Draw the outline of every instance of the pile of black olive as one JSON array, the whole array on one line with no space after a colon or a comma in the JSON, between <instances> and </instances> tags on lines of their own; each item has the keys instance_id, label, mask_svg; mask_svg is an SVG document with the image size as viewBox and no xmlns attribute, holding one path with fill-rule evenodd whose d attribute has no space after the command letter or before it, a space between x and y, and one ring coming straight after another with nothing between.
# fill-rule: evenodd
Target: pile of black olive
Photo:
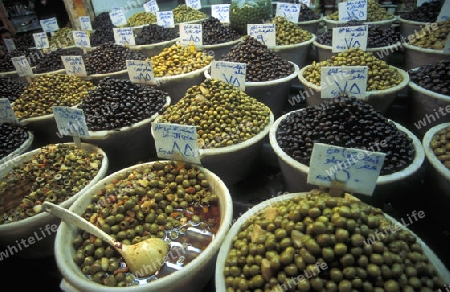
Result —
<instances>
[{"instance_id":1,"label":"pile of black olive","mask_svg":"<svg viewBox=\"0 0 450 292\"><path fill-rule=\"evenodd\" d=\"M95 74L106 74L126 70L126 60L146 60L147 57L140 52L136 50L132 50L124 46L118 45L112 42L103 44L88 52L85 56L84 60L86 71L88 75Z\"/></svg>"},{"instance_id":2,"label":"pile of black olive","mask_svg":"<svg viewBox=\"0 0 450 292\"><path fill-rule=\"evenodd\" d=\"M55 50L48 53L42 55L42 57L37 60L36 66L33 70L34 74L39 74L46 73L58 70L64 69L64 64L61 57L64 56L76 56L80 55L80 52L74 49L64 49L60 48Z\"/></svg>"},{"instance_id":3,"label":"pile of black olive","mask_svg":"<svg viewBox=\"0 0 450 292\"><path fill-rule=\"evenodd\" d=\"M16 49L9 52L4 55L3 58L0 58L0 72L9 72L14 71L16 70L13 64L12 59L14 57L18 57L25 56L28 60L29 63L31 67L35 66L35 65L41 54L37 52L33 52L37 50L18 48L17 48Z\"/></svg>"},{"instance_id":4,"label":"pile of black olive","mask_svg":"<svg viewBox=\"0 0 450 292\"><path fill-rule=\"evenodd\" d=\"M8 77L1 77L0 80L0 98L7 98L11 103L15 101L23 92L27 84L19 81L18 80L14 80Z\"/></svg>"},{"instance_id":5,"label":"pile of black olive","mask_svg":"<svg viewBox=\"0 0 450 292\"><path fill-rule=\"evenodd\" d=\"M301 6L298 21L300 22L305 21L318 20L320 17L320 15L315 12L305 4L302 3Z\"/></svg>"},{"instance_id":6,"label":"pile of black olive","mask_svg":"<svg viewBox=\"0 0 450 292\"><path fill-rule=\"evenodd\" d=\"M401 14L401 18L407 20L421 22L435 22L441 10L445 0L431 0L433 1L423 3L422 5L413 9L412 11Z\"/></svg>"},{"instance_id":7,"label":"pile of black olive","mask_svg":"<svg viewBox=\"0 0 450 292\"><path fill-rule=\"evenodd\" d=\"M427 64L414 69L409 70L408 73L410 77L410 81L415 83L421 87L425 89L430 90L436 93L443 94L449 96L450 94L450 60L443 60L435 64Z\"/></svg>"},{"instance_id":8,"label":"pile of black olive","mask_svg":"<svg viewBox=\"0 0 450 292\"><path fill-rule=\"evenodd\" d=\"M18 124L8 123L0 123L0 159L2 159L21 147L24 142L29 138L29 134L27 130L23 127Z\"/></svg>"},{"instance_id":9,"label":"pile of black olive","mask_svg":"<svg viewBox=\"0 0 450 292\"><path fill-rule=\"evenodd\" d=\"M31 33L26 33L24 34L20 34L22 35L17 34L14 39L14 43L17 49L18 48L28 48L35 47L35 42L33 37Z\"/></svg>"},{"instance_id":10,"label":"pile of black olive","mask_svg":"<svg viewBox=\"0 0 450 292\"><path fill-rule=\"evenodd\" d=\"M286 154L302 164L309 165L314 143L324 143L349 148L356 148L382 152L386 154L380 175L387 175L402 170L411 164L415 156L415 149L411 139L403 132L397 129L394 123L390 121L368 104L354 98L338 97L329 102L325 102L315 107L310 107L290 113L287 117L280 122L276 134L277 143Z\"/></svg>"},{"instance_id":11,"label":"pile of black olive","mask_svg":"<svg viewBox=\"0 0 450 292\"><path fill-rule=\"evenodd\" d=\"M375 48L387 46L395 44L401 41L400 33L393 28L385 28L374 25L368 25L368 33L367 48ZM316 41L320 44L330 46L332 45L332 37L333 31L329 30L316 37ZM363 25L362 22L353 20L348 22L344 24L339 24L338 27L345 27Z\"/></svg>"},{"instance_id":12,"label":"pile of black olive","mask_svg":"<svg viewBox=\"0 0 450 292\"><path fill-rule=\"evenodd\" d=\"M164 105L167 101L168 93L154 88L153 86L133 83L129 80L123 79L116 79L109 77L101 79L96 89L89 92L89 96L77 107L83 110L86 118L86 122L89 130L94 131L111 130L120 128L130 126L163 111Z\"/></svg>"},{"instance_id":13,"label":"pile of black olive","mask_svg":"<svg viewBox=\"0 0 450 292\"><path fill-rule=\"evenodd\" d=\"M213 17L209 17L201 22L202 26L202 39L203 45L212 45L224 43L237 40L241 37L237 31L230 27L222 24L219 19Z\"/></svg>"},{"instance_id":14,"label":"pile of black olive","mask_svg":"<svg viewBox=\"0 0 450 292\"><path fill-rule=\"evenodd\" d=\"M95 47L102 44L110 42L114 42L114 33L113 28L115 27L111 20L108 12L102 12L95 17L92 23L92 27L94 31L90 36L90 45Z\"/></svg>"},{"instance_id":15,"label":"pile of black olive","mask_svg":"<svg viewBox=\"0 0 450 292\"><path fill-rule=\"evenodd\" d=\"M152 24L143 27L141 31L136 34L135 41L136 45L142 45L153 44L173 40L179 36L175 30L169 28L165 28L156 24Z\"/></svg>"},{"instance_id":16,"label":"pile of black olive","mask_svg":"<svg viewBox=\"0 0 450 292\"><path fill-rule=\"evenodd\" d=\"M261 82L280 79L292 75L295 69L293 65L271 50L254 38L246 35L243 40L232 47L230 51L222 57L222 61L238 62L247 64L246 73L246 82Z\"/></svg>"}]
</instances>

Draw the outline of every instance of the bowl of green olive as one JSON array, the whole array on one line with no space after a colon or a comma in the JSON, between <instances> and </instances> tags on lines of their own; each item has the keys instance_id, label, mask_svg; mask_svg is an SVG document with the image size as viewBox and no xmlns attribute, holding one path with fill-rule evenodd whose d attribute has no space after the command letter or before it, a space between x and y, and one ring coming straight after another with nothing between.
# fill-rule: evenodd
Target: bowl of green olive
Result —
<instances>
[{"instance_id":1,"label":"bowl of green olive","mask_svg":"<svg viewBox=\"0 0 450 292\"><path fill-rule=\"evenodd\" d=\"M62 207L67 208L85 191L106 175L108 167L108 159L103 150L91 144L82 143L80 149L73 143L67 143L51 144L26 152L7 161L0 165L0 210L2 217L0 224L0 244L3 250L7 250L9 256L16 256L24 258L39 258L52 256L56 231L60 221L51 216L42 210L42 202L49 201Z\"/></svg>"},{"instance_id":2,"label":"bowl of green olive","mask_svg":"<svg viewBox=\"0 0 450 292\"><path fill-rule=\"evenodd\" d=\"M380 209L363 202L347 193L331 196L327 189L313 189L303 193L290 193L275 197L258 204L240 216L231 228L222 244L216 263L215 277L216 291L220 292L231 291L390 291L439 291L450 281L450 273L442 262L436 255L416 234ZM408 264L413 257L415 264ZM424 216L423 212L417 216Z\"/></svg>"},{"instance_id":3,"label":"bowl of green olive","mask_svg":"<svg viewBox=\"0 0 450 292\"><path fill-rule=\"evenodd\" d=\"M157 273L150 275L132 274L118 252L99 238L94 238L90 234L63 222L57 233L55 243L56 263L66 283L80 291L191 291L201 291L213 275L217 253L231 225L233 213L232 200L227 188L221 179L208 169L188 163L161 160L135 165L121 170L106 177L93 186L71 206L70 210L82 216L122 243L127 244L134 244L151 237L161 238L170 246L169 251L163 262L154 263Z\"/></svg>"}]
</instances>

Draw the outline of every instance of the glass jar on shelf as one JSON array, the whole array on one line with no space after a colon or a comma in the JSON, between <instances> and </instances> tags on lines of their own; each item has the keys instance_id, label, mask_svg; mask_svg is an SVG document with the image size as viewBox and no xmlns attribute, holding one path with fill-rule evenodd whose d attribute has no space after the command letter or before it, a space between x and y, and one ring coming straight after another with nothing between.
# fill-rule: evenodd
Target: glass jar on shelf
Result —
<instances>
[{"instance_id":1,"label":"glass jar on shelf","mask_svg":"<svg viewBox=\"0 0 450 292\"><path fill-rule=\"evenodd\" d=\"M233 0L230 6L229 19L230 17L230 26L243 35L247 34L247 24L260 24L270 22L273 18L273 9L272 4L270 0Z\"/></svg>"}]
</instances>

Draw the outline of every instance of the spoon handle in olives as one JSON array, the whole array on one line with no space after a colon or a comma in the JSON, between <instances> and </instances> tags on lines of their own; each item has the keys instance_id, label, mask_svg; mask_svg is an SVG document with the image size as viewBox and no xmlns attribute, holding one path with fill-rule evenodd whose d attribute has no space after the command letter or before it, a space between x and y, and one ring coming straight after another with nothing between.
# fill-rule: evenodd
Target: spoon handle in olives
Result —
<instances>
[{"instance_id":1,"label":"spoon handle in olives","mask_svg":"<svg viewBox=\"0 0 450 292\"><path fill-rule=\"evenodd\" d=\"M115 240L103 231L80 216L64 208L54 204L47 201L43 203L43 210L55 216L60 218L66 222L66 223L74 225L78 227L83 230L88 232L95 236L100 238L114 247L116 247L117 243Z\"/></svg>"}]
</instances>

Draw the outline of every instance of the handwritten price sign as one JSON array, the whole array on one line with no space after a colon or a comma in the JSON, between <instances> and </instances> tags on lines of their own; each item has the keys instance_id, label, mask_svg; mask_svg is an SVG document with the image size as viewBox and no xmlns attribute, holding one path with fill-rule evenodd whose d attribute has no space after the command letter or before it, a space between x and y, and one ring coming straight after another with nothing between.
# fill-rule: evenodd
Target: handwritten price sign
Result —
<instances>
[{"instance_id":1,"label":"handwritten price sign","mask_svg":"<svg viewBox=\"0 0 450 292\"><path fill-rule=\"evenodd\" d=\"M41 26L44 32L53 32L58 30L59 28L57 21L57 20L54 16L53 18L45 19L40 21Z\"/></svg>"},{"instance_id":2,"label":"handwritten price sign","mask_svg":"<svg viewBox=\"0 0 450 292\"><path fill-rule=\"evenodd\" d=\"M352 1L343 2L339 3L338 9L339 11L339 21L341 22L345 22L353 20L358 20L363 21L367 20L367 0L350 0Z\"/></svg>"},{"instance_id":3,"label":"handwritten price sign","mask_svg":"<svg viewBox=\"0 0 450 292\"><path fill-rule=\"evenodd\" d=\"M79 17L80 25L80 29L83 30L88 31L93 31L91 23L90 18L89 16L81 16Z\"/></svg>"},{"instance_id":4,"label":"handwritten price sign","mask_svg":"<svg viewBox=\"0 0 450 292\"><path fill-rule=\"evenodd\" d=\"M8 52L10 52L16 49L16 47L13 40L9 38L5 38L4 41L5 45L7 48Z\"/></svg>"},{"instance_id":5,"label":"handwritten price sign","mask_svg":"<svg viewBox=\"0 0 450 292\"><path fill-rule=\"evenodd\" d=\"M248 35L256 39L268 47L273 47L277 44L276 43L275 24L248 24L247 27Z\"/></svg>"},{"instance_id":6,"label":"handwritten price sign","mask_svg":"<svg viewBox=\"0 0 450 292\"><path fill-rule=\"evenodd\" d=\"M330 67L321 67L321 98L333 98L342 94L346 94L353 97L364 100L366 99L366 92L368 73L368 66L330 66Z\"/></svg>"},{"instance_id":7,"label":"handwritten price sign","mask_svg":"<svg viewBox=\"0 0 450 292\"><path fill-rule=\"evenodd\" d=\"M194 9L198 9L197 10L202 8L201 5L201 1L199 0L186 0L186 6L190 7Z\"/></svg>"},{"instance_id":8,"label":"handwritten price sign","mask_svg":"<svg viewBox=\"0 0 450 292\"><path fill-rule=\"evenodd\" d=\"M277 5L276 12L276 16L280 16L284 17L288 20L295 23L298 23L298 21L300 10L300 4L295 4L278 2Z\"/></svg>"},{"instance_id":9,"label":"handwritten price sign","mask_svg":"<svg viewBox=\"0 0 450 292\"><path fill-rule=\"evenodd\" d=\"M90 40L89 33L85 31L73 31L73 37L75 45L76 46L82 48L88 48L92 45L90 45Z\"/></svg>"},{"instance_id":10,"label":"handwritten price sign","mask_svg":"<svg viewBox=\"0 0 450 292\"><path fill-rule=\"evenodd\" d=\"M145 12L149 12L154 13L158 11L159 11L159 7L156 1L157 0L151 0L145 3L144 3L143 7Z\"/></svg>"},{"instance_id":11,"label":"handwritten price sign","mask_svg":"<svg viewBox=\"0 0 450 292\"><path fill-rule=\"evenodd\" d=\"M55 120L57 124L58 130L61 135L65 135L74 137L79 138L89 138L89 132L88 128L86 124L85 117L83 110L69 107L59 106L53 106L52 108Z\"/></svg>"},{"instance_id":12,"label":"handwritten price sign","mask_svg":"<svg viewBox=\"0 0 450 292\"><path fill-rule=\"evenodd\" d=\"M237 87L244 92L245 88L246 68L246 63L241 63L222 61L213 61L211 64L211 78L221 80L233 85Z\"/></svg>"},{"instance_id":13,"label":"handwritten price sign","mask_svg":"<svg viewBox=\"0 0 450 292\"><path fill-rule=\"evenodd\" d=\"M17 117L16 116L8 99L6 98L0 98L0 123L18 123Z\"/></svg>"},{"instance_id":14,"label":"handwritten price sign","mask_svg":"<svg viewBox=\"0 0 450 292\"><path fill-rule=\"evenodd\" d=\"M200 24L194 24L180 23L180 44L183 45L188 45L201 46L202 44L202 25Z\"/></svg>"},{"instance_id":15,"label":"handwritten price sign","mask_svg":"<svg viewBox=\"0 0 450 292\"><path fill-rule=\"evenodd\" d=\"M71 75L83 77L87 75L84 63L82 56L61 56L62 61L64 65L66 72L67 75Z\"/></svg>"},{"instance_id":16,"label":"handwritten price sign","mask_svg":"<svg viewBox=\"0 0 450 292\"><path fill-rule=\"evenodd\" d=\"M371 196L376 186L377 180L384 162L385 154L380 152L373 152L352 148L344 148L332 145L319 143L315 143L313 147L308 175L307 179L307 183L328 187L331 187L333 181L339 182L345 184L345 190Z\"/></svg>"},{"instance_id":17,"label":"handwritten price sign","mask_svg":"<svg viewBox=\"0 0 450 292\"><path fill-rule=\"evenodd\" d=\"M37 49L48 49L49 47L49 41L46 33L44 32L40 32L42 33L33 33L33 38Z\"/></svg>"},{"instance_id":18,"label":"handwritten price sign","mask_svg":"<svg viewBox=\"0 0 450 292\"><path fill-rule=\"evenodd\" d=\"M196 127L192 126L164 123L152 123L152 129L155 140L155 145L158 157L168 159L184 161L197 164L201 164L198 144L197 139Z\"/></svg>"},{"instance_id":19,"label":"handwritten price sign","mask_svg":"<svg viewBox=\"0 0 450 292\"><path fill-rule=\"evenodd\" d=\"M20 77L29 77L33 76L33 73L30 65L26 57L25 56L22 56L18 57L12 57L11 60L16 70L16 71Z\"/></svg>"},{"instance_id":20,"label":"handwritten price sign","mask_svg":"<svg viewBox=\"0 0 450 292\"><path fill-rule=\"evenodd\" d=\"M131 60L126 60L126 64L129 76L130 81L136 83L151 84L155 84L154 72L153 71L151 61Z\"/></svg>"},{"instance_id":21,"label":"handwritten price sign","mask_svg":"<svg viewBox=\"0 0 450 292\"><path fill-rule=\"evenodd\" d=\"M450 0L445 0L445 1L438 16L437 21L444 21L448 19L449 19L450 15Z\"/></svg>"},{"instance_id":22,"label":"handwritten price sign","mask_svg":"<svg viewBox=\"0 0 450 292\"><path fill-rule=\"evenodd\" d=\"M135 45L135 39L132 28L113 28L114 32L114 36L116 44L121 45Z\"/></svg>"},{"instance_id":23,"label":"handwritten price sign","mask_svg":"<svg viewBox=\"0 0 450 292\"><path fill-rule=\"evenodd\" d=\"M368 33L368 25L360 25L362 26L341 27L337 27L333 28L332 35L332 53L339 52L348 50L352 48L359 48L365 51L367 47Z\"/></svg>"},{"instance_id":24,"label":"handwritten price sign","mask_svg":"<svg viewBox=\"0 0 450 292\"><path fill-rule=\"evenodd\" d=\"M126 25L127 22L125 14L123 10L124 9L117 8L115 9L114 9L109 13L110 17L111 20L114 25L118 27L121 26Z\"/></svg>"},{"instance_id":25,"label":"handwritten price sign","mask_svg":"<svg viewBox=\"0 0 450 292\"><path fill-rule=\"evenodd\" d=\"M175 26L173 12L171 11L158 11L157 13L156 11L157 23L158 25L163 27L166 28L174 28Z\"/></svg>"},{"instance_id":26,"label":"handwritten price sign","mask_svg":"<svg viewBox=\"0 0 450 292\"><path fill-rule=\"evenodd\" d=\"M230 4L220 4L216 5L212 5L211 8L211 16L218 19L220 22L224 23L228 23L230 22L229 18L229 14Z\"/></svg>"}]
</instances>

